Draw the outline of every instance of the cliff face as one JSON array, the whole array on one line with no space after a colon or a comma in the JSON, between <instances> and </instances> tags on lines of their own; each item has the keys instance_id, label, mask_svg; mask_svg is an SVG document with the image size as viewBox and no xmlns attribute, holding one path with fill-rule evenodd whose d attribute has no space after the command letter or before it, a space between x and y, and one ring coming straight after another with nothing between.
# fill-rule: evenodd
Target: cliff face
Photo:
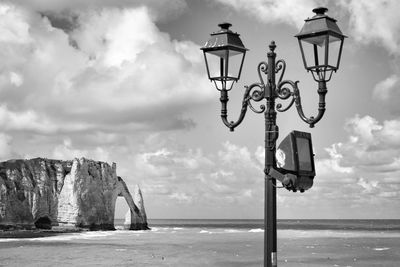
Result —
<instances>
[{"instance_id":1,"label":"cliff face","mask_svg":"<svg viewBox=\"0 0 400 267\"><path fill-rule=\"evenodd\" d=\"M146 217L142 199L137 199L139 206L134 201L124 181L116 175L116 163L111 166L107 163L90 160L84 158L65 161L36 158L28 160L12 160L0 163L0 228L16 227L21 228L50 228L55 225L66 225L94 229L114 229L114 215L117 196L123 196L126 200L133 216L128 229L148 229Z\"/></svg>"}]
</instances>

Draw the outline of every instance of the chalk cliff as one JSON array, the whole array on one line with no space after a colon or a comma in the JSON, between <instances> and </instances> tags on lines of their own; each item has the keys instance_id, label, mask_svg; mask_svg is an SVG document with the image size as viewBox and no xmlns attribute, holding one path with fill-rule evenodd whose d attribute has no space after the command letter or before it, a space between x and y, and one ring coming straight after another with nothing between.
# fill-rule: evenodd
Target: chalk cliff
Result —
<instances>
[{"instance_id":1,"label":"chalk cliff","mask_svg":"<svg viewBox=\"0 0 400 267\"><path fill-rule=\"evenodd\" d=\"M45 228L49 229L53 226L62 225L94 229L114 229L114 216L116 199L120 196L124 197L128 204L131 222L125 222L125 228L136 230L148 229L146 215L140 190L135 188L134 199L122 178L116 175L116 164L109 165L108 163L90 160L83 158L66 161L36 158L28 160L11 160L0 163L0 228Z\"/></svg>"}]
</instances>

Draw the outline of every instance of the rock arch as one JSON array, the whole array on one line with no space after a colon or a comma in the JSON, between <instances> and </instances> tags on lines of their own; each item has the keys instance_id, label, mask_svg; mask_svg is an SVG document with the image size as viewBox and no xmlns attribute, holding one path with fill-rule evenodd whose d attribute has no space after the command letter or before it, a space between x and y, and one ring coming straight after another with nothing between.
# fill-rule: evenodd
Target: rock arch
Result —
<instances>
[{"instance_id":1,"label":"rock arch","mask_svg":"<svg viewBox=\"0 0 400 267\"><path fill-rule=\"evenodd\" d=\"M137 185L135 188L134 191L135 200L132 196L128 189L126 183L122 179L122 178L118 176L118 185L116 191L116 197L122 197L125 199L128 205L129 209L126 214L125 218L124 227L125 229L134 230L145 230L149 229L147 223L147 217L144 208L143 204L143 200L140 189ZM114 204L114 211L115 209L115 205L116 199L115 197Z\"/></svg>"},{"instance_id":2,"label":"rock arch","mask_svg":"<svg viewBox=\"0 0 400 267\"><path fill-rule=\"evenodd\" d=\"M0 229L9 229L13 227L18 227L28 229L34 227L71 226L93 229L114 230L115 205L117 197L123 196L129 207L128 221L125 227L134 230L148 229L146 215L140 190L137 186L132 197L123 179L116 174L116 163L110 164L105 162L95 161L83 158L67 161L39 158L23 160L11 160L0 163Z\"/></svg>"}]
</instances>

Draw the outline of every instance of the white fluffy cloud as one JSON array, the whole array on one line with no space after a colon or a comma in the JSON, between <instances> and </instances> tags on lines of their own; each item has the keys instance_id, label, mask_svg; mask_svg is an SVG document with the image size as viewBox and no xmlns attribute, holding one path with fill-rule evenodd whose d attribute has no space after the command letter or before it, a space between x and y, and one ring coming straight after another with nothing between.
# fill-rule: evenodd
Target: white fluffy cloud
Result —
<instances>
[{"instance_id":1,"label":"white fluffy cloud","mask_svg":"<svg viewBox=\"0 0 400 267\"><path fill-rule=\"evenodd\" d=\"M400 120L387 120L380 124L376 119L369 116L360 117L358 114L356 116L348 120L346 124L346 129L349 133L349 138L347 142L334 144L328 149L329 154L330 170L336 173L346 173L353 175L363 176L366 178L381 179L381 182L389 182L396 179L396 173L400 171L399 159L400 151L400 141L397 136L400 136Z\"/></svg>"},{"instance_id":2,"label":"white fluffy cloud","mask_svg":"<svg viewBox=\"0 0 400 267\"><path fill-rule=\"evenodd\" d=\"M186 109L210 99L213 92L203 74L203 67L197 45L189 41L171 40L168 34L160 31L155 24L148 8L144 7L120 9L116 8L105 8L71 12L70 15L77 21L76 26L68 30L54 27L47 17L15 5L2 3L0 7L0 27L3 34L0 38L1 71L0 76L0 96L2 101L0 119L2 129L51 133L82 131L107 130L123 131L143 129L148 130L180 129L194 126L194 122L184 116Z\"/></svg>"},{"instance_id":3,"label":"white fluffy cloud","mask_svg":"<svg viewBox=\"0 0 400 267\"><path fill-rule=\"evenodd\" d=\"M386 0L366 1L352 0L350 1L341 1L341 6L349 11L350 25L351 33L348 33L356 40L365 43L378 43L384 47L393 54L399 55L400 51L400 38L399 34L400 30L400 18L398 15L398 10L400 10L400 2L396 0Z\"/></svg>"},{"instance_id":4,"label":"white fluffy cloud","mask_svg":"<svg viewBox=\"0 0 400 267\"><path fill-rule=\"evenodd\" d=\"M400 135L400 121L396 120L388 120L380 123L375 119L369 116L361 117L357 115L346 122L346 129L349 134L349 138L346 142L334 144L328 149L329 157L317 161L317 175L315 184L320 194L323 194L325 200L327 199L331 201L338 198L339 191L342 203L331 204L332 206L337 205L347 205L356 208L366 208L368 207L372 210L379 207L379 205L387 205L399 200L400 196L399 192L400 188L400 184L398 179L400 172L400 142L398 138ZM385 216L392 216L387 214Z\"/></svg>"},{"instance_id":5,"label":"white fluffy cloud","mask_svg":"<svg viewBox=\"0 0 400 267\"><path fill-rule=\"evenodd\" d=\"M375 1L343 0L333 4L338 13L348 13L349 23L347 34L353 39L359 42L366 44L376 43L382 46L388 50L392 54L399 55L400 47L400 18L397 11L400 10L400 2L396 0L377 0ZM215 0L215 1L231 7L240 12L245 12L265 23L285 23L299 28L303 25L306 18L312 16L311 10L316 7L321 6L327 6L328 2L321 0L303 0L294 2L289 0L276 1L270 0Z\"/></svg>"},{"instance_id":6,"label":"white fluffy cloud","mask_svg":"<svg viewBox=\"0 0 400 267\"><path fill-rule=\"evenodd\" d=\"M400 2L396 0L359 1L357 0L343 1L338 5L348 12L349 21L348 34L351 38L360 43L370 45L376 45L385 49L390 55L390 64L388 64L391 68L393 73L375 85L373 89L373 98L378 101L380 105L388 109L393 115L400 115L400 110L397 99L400 97L400 67L400 63L399 59L400 53L400 17L397 15L400 8Z\"/></svg>"},{"instance_id":7,"label":"white fluffy cloud","mask_svg":"<svg viewBox=\"0 0 400 267\"><path fill-rule=\"evenodd\" d=\"M317 174L312 188L303 194L289 192L284 189L278 190L278 201L281 217L298 217L333 218L370 217L379 216L392 218L396 216L392 210L398 209L400 185L398 178L400 174L400 140L396 137L400 136L400 121L395 120L379 121L369 116L362 117L358 115L346 121L345 128L349 134L348 141L336 143L326 149L329 155L325 158L316 158L316 168ZM260 215L258 208L262 208L264 195L263 178L264 151L260 146L254 151L228 142L224 143L218 152L205 154L201 149L194 150L174 143L173 140L161 141L159 136L152 136L143 146L142 151L135 156L135 169L139 177L147 177L141 181L146 195L159 199L161 203L174 203L190 214L190 209L197 212L206 207L212 213L214 203L219 203L217 207L232 211L232 205L249 211L245 214L256 217ZM393 209L378 210L380 205L388 205ZM374 212L374 216L364 212L367 208ZM312 215L301 212L312 209ZM295 206L296 212L292 213Z\"/></svg>"},{"instance_id":8,"label":"white fluffy cloud","mask_svg":"<svg viewBox=\"0 0 400 267\"><path fill-rule=\"evenodd\" d=\"M90 159L94 159L105 162L112 162L109 156L109 152L105 149L101 147L97 147L93 149L89 150L78 149L73 147L71 139L67 138L63 140L63 144L55 147L52 152L52 158L63 160L70 160L76 158L85 157Z\"/></svg>"},{"instance_id":9,"label":"white fluffy cloud","mask_svg":"<svg viewBox=\"0 0 400 267\"><path fill-rule=\"evenodd\" d=\"M267 23L286 23L300 28L304 23L305 16L308 14L311 15L311 10L317 6L317 1L313 0L304 0L296 1L294 9L293 5L293 1L287 0L282 0L278 1L270 0L216 0L216 1L232 7L233 8L238 11L244 11L257 18L261 21Z\"/></svg>"},{"instance_id":10,"label":"white fluffy cloud","mask_svg":"<svg viewBox=\"0 0 400 267\"><path fill-rule=\"evenodd\" d=\"M173 203L179 203L183 209L188 209L186 216L195 216L201 207L207 207L212 211L216 203L229 209L236 209L232 204L242 207L256 201L258 206L262 206L263 186L263 166L257 162L255 153L251 153L246 147L240 147L231 143L227 142L222 145L221 150L216 153L204 154L200 148L194 150L181 145L176 145L170 141L158 143L161 137L157 135L151 137L147 140L142 152L135 155L135 164L136 176L145 177L141 182L143 190L149 198L157 198L161 203L165 202L165 205ZM256 210L249 210L253 217L257 215Z\"/></svg>"},{"instance_id":11,"label":"white fluffy cloud","mask_svg":"<svg viewBox=\"0 0 400 267\"><path fill-rule=\"evenodd\" d=\"M287 207L291 209L296 206L297 216L302 217L301 211L307 212L309 215L304 214L305 218L311 214L316 218L397 218L400 205L400 184L398 178L400 174L400 148L398 138L400 131L400 121L392 120L381 122L369 116L361 117L357 115L347 121L345 128L349 134L348 141L333 144L326 149L328 153L326 158L316 157L316 175L312 188L303 194L290 194L285 191L278 191L285 200L279 205L283 208Z\"/></svg>"},{"instance_id":12,"label":"white fluffy cloud","mask_svg":"<svg viewBox=\"0 0 400 267\"><path fill-rule=\"evenodd\" d=\"M22 0L3 0L6 2L19 5L41 12L63 12L71 10L80 10L102 8L134 8L146 5L146 6L150 8L153 16L159 19L167 19L181 13L187 6L185 0L170 0L166 1L152 0L148 0L144 1L140 0L28 0L30 1Z\"/></svg>"}]
</instances>

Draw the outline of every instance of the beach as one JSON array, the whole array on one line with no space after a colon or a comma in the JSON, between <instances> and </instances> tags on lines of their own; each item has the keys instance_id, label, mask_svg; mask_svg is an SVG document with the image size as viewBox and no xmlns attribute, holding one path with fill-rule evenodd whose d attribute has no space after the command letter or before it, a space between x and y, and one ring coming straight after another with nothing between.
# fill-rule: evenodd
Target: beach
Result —
<instances>
[{"instance_id":1,"label":"beach","mask_svg":"<svg viewBox=\"0 0 400 267\"><path fill-rule=\"evenodd\" d=\"M0 238L0 266L262 266L263 258L263 241L264 235L261 221L247 221L177 220L153 222L152 231L88 231L73 233L63 233L40 237L14 237ZM317 230L312 230L313 225L308 221L289 221L278 223L282 226L278 231L278 266L390 266L397 267L400 260L400 232L397 226L399 221L391 221L391 226L385 227L388 223L351 222L343 223L341 228L336 221L325 221L313 222ZM360 230L350 228L359 225Z\"/></svg>"}]
</instances>

